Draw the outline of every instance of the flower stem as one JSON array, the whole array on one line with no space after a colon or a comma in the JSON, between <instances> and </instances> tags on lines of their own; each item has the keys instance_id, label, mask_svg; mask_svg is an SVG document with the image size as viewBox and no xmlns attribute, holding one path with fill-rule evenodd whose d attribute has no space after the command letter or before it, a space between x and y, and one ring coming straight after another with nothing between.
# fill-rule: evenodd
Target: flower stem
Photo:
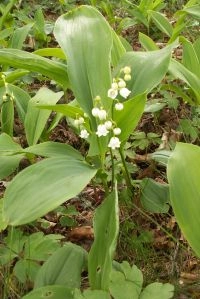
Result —
<instances>
[{"instance_id":1,"label":"flower stem","mask_svg":"<svg viewBox=\"0 0 200 299\"><path fill-rule=\"evenodd\" d=\"M110 147L110 152L112 164L112 173L111 188L112 192L114 188L115 174L115 170L114 159L112 150Z\"/></svg>"},{"instance_id":2,"label":"flower stem","mask_svg":"<svg viewBox=\"0 0 200 299\"><path fill-rule=\"evenodd\" d=\"M131 178L127 167L124 155L124 152L120 147L119 151L121 158L124 169L125 178L127 186L131 192L132 194L133 192L133 187L131 182Z\"/></svg>"}]
</instances>

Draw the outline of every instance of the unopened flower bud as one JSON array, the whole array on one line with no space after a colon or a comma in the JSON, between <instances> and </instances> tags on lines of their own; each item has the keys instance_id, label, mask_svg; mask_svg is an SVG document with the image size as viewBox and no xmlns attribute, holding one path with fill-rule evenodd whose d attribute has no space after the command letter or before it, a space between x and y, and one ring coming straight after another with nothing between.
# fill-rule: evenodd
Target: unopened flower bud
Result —
<instances>
[{"instance_id":1,"label":"unopened flower bud","mask_svg":"<svg viewBox=\"0 0 200 299\"><path fill-rule=\"evenodd\" d=\"M114 135L120 135L121 133L121 129L117 127L118 128L114 128L113 131Z\"/></svg>"},{"instance_id":2,"label":"unopened flower bud","mask_svg":"<svg viewBox=\"0 0 200 299\"><path fill-rule=\"evenodd\" d=\"M124 74L130 74L131 72L131 68L129 66L125 66L123 69Z\"/></svg>"}]
</instances>

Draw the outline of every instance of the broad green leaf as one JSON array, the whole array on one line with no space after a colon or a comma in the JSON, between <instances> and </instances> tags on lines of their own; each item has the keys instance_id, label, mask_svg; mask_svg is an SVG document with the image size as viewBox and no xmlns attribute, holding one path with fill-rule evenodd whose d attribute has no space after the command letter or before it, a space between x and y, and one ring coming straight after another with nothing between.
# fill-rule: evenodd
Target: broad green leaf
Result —
<instances>
[{"instance_id":1,"label":"broad green leaf","mask_svg":"<svg viewBox=\"0 0 200 299\"><path fill-rule=\"evenodd\" d=\"M151 158L157 162L164 166L167 166L170 155L171 157L172 151L162 150L159 151L157 151L152 154L151 153Z\"/></svg>"},{"instance_id":2,"label":"broad green leaf","mask_svg":"<svg viewBox=\"0 0 200 299\"><path fill-rule=\"evenodd\" d=\"M69 199L77 195L87 184L95 174L97 170L82 161L71 159L66 159L63 157L58 157L56 158L49 158L33 165L25 169L16 176L15 177L6 189L4 201L4 216L9 225L14 225L12 226L28 223L39 218ZM21 209L23 205L23 214Z\"/></svg>"},{"instance_id":3,"label":"broad green leaf","mask_svg":"<svg viewBox=\"0 0 200 299\"><path fill-rule=\"evenodd\" d=\"M17 154L19 155L9 156L1 156L0 154L0 179L3 179L7 177L15 171L19 165L20 161L24 158L24 155L22 154Z\"/></svg>"},{"instance_id":4,"label":"broad green leaf","mask_svg":"<svg viewBox=\"0 0 200 299\"><path fill-rule=\"evenodd\" d=\"M124 109L120 111L114 111L113 119L121 130L122 131L119 137L121 141L125 141L133 131L136 127L143 113L146 101L146 94L141 94L123 103L124 105Z\"/></svg>"},{"instance_id":5,"label":"broad green leaf","mask_svg":"<svg viewBox=\"0 0 200 299\"><path fill-rule=\"evenodd\" d=\"M168 283L166 283L164 284L155 282L147 286L143 291L139 297L139 299L168 299L173 298L174 294L174 286Z\"/></svg>"},{"instance_id":6,"label":"broad green leaf","mask_svg":"<svg viewBox=\"0 0 200 299\"><path fill-rule=\"evenodd\" d=\"M23 27L19 28L16 29L13 34L9 44L8 43L8 48L21 49L22 49L23 45L24 42L29 32L33 25L33 24L29 23L31 24L24 25Z\"/></svg>"},{"instance_id":7,"label":"broad green leaf","mask_svg":"<svg viewBox=\"0 0 200 299\"><path fill-rule=\"evenodd\" d=\"M39 49L35 51L34 50L34 54L41 56L49 56L56 57L61 59L66 60L66 57L62 49L58 48L41 48L43 49Z\"/></svg>"},{"instance_id":8,"label":"broad green leaf","mask_svg":"<svg viewBox=\"0 0 200 299\"><path fill-rule=\"evenodd\" d=\"M35 261L34 261L23 259L17 261L13 269L13 272L17 278L21 283L26 283L27 281L31 281L33 282L35 277L37 273L40 268L40 265Z\"/></svg>"},{"instance_id":9,"label":"broad green leaf","mask_svg":"<svg viewBox=\"0 0 200 299\"><path fill-rule=\"evenodd\" d=\"M16 49L7 48L5 49L0 49L0 64L5 65L11 66L17 68L25 69L31 71L40 73L54 80L65 88L65 89L69 87L67 68L67 66L59 62L48 59L35 54L20 50Z\"/></svg>"},{"instance_id":10,"label":"broad green leaf","mask_svg":"<svg viewBox=\"0 0 200 299\"><path fill-rule=\"evenodd\" d=\"M152 51L160 49L158 47L150 37L140 32L139 35L139 41L144 49L148 51Z\"/></svg>"},{"instance_id":11,"label":"broad green leaf","mask_svg":"<svg viewBox=\"0 0 200 299\"><path fill-rule=\"evenodd\" d=\"M111 298L108 292L102 291L104 290L85 290L82 295L81 292L81 291L77 289L75 289L74 295L73 299L111 299Z\"/></svg>"},{"instance_id":12,"label":"broad green leaf","mask_svg":"<svg viewBox=\"0 0 200 299\"><path fill-rule=\"evenodd\" d=\"M198 58L198 59L200 63L200 38L199 38L194 42L193 46L195 50L195 52Z\"/></svg>"},{"instance_id":13,"label":"broad green leaf","mask_svg":"<svg viewBox=\"0 0 200 299\"><path fill-rule=\"evenodd\" d=\"M0 155L11 155L17 152L21 152L22 147L17 143L8 135L6 133L2 133L0 136Z\"/></svg>"},{"instance_id":14,"label":"broad green leaf","mask_svg":"<svg viewBox=\"0 0 200 299\"><path fill-rule=\"evenodd\" d=\"M200 18L200 5L198 5L200 4L189 7L185 7L182 11L187 12L185 13L189 14L198 19Z\"/></svg>"},{"instance_id":15,"label":"broad green leaf","mask_svg":"<svg viewBox=\"0 0 200 299\"><path fill-rule=\"evenodd\" d=\"M178 143L176 146L174 151L169 160L167 171L167 176L169 181L170 189L170 200L178 223L186 238L191 246L198 256L200 256L200 236L199 231L200 219L199 215L200 211L200 187L199 183L200 171L200 147L190 144Z\"/></svg>"},{"instance_id":16,"label":"broad green leaf","mask_svg":"<svg viewBox=\"0 0 200 299\"><path fill-rule=\"evenodd\" d=\"M118 201L117 188L115 185L115 190L109 195L97 209L95 214L94 223L94 233L95 239L89 254L88 262L89 274L89 279L91 288L94 289L108 290L109 286L109 279L112 268L112 264L113 256L115 251L118 233L119 229L118 208Z\"/></svg>"},{"instance_id":17,"label":"broad green leaf","mask_svg":"<svg viewBox=\"0 0 200 299\"><path fill-rule=\"evenodd\" d=\"M148 12L150 15L153 21L156 25L158 28L159 29L168 36L170 37L172 35L173 31L173 27L169 21L164 15L159 12L155 11L148 11Z\"/></svg>"},{"instance_id":18,"label":"broad green leaf","mask_svg":"<svg viewBox=\"0 0 200 299\"><path fill-rule=\"evenodd\" d=\"M134 96L146 92L150 92L153 88L159 84L165 75L168 69L171 57L172 48L176 46L176 43L159 50L144 52L128 52L122 57L118 66L114 72L114 77L116 77L121 69L125 66L130 66L132 70L132 79L127 83L127 87L132 91L131 96Z\"/></svg>"},{"instance_id":19,"label":"broad green leaf","mask_svg":"<svg viewBox=\"0 0 200 299\"><path fill-rule=\"evenodd\" d=\"M11 83L16 80L28 74L30 72L25 70L21 70L17 69L19 70L15 70L13 71L12 69L12 71L5 74L6 76L6 81L7 83ZM4 80L0 80L0 87L4 86L5 82L4 84Z\"/></svg>"},{"instance_id":20,"label":"broad green leaf","mask_svg":"<svg viewBox=\"0 0 200 299\"><path fill-rule=\"evenodd\" d=\"M120 59L126 52L125 48L121 41L119 36L116 34L114 30L112 32L113 41L113 45L111 53L112 63L113 66L115 67L118 63Z\"/></svg>"},{"instance_id":21,"label":"broad green leaf","mask_svg":"<svg viewBox=\"0 0 200 299\"><path fill-rule=\"evenodd\" d=\"M118 266L120 271L117 271L113 270L110 277L110 286L109 288L113 298L118 299L132 299L132 298L136 299L138 298L142 288L143 280L143 276L141 271L134 265L132 267L127 263L129 262L124 262Z\"/></svg>"},{"instance_id":22,"label":"broad green leaf","mask_svg":"<svg viewBox=\"0 0 200 299\"><path fill-rule=\"evenodd\" d=\"M182 57L183 64L186 68L200 78L200 62L197 55L195 50L194 47L191 42L190 42L184 38L183 42L182 40L183 48L183 59Z\"/></svg>"},{"instance_id":23,"label":"broad green leaf","mask_svg":"<svg viewBox=\"0 0 200 299\"><path fill-rule=\"evenodd\" d=\"M73 290L70 289L64 286L56 285L52 286L46 286L32 291L28 294L22 297L22 299L50 299L48 298L55 299L74 299Z\"/></svg>"},{"instance_id":24,"label":"broad green leaf","mask_svg":"<svg viewBox=\"0 0 200 299\"><path fill-rule=\"evenodd\" d=\"M169 186L166 184L161 184L149 178L146 178L142 180L141 185L141 195L140 199L142 203L143 206L147 211L155 213L164 213L168 212L169 208L168 202L169 203L170 202L169 195Z\"/></svg>"},{"instance_id":25,"label":"broad green leaf","mask_svg":"<svg viewBox=\"0 0 200 299\"><path fill-rule=\"evenodd\" d=\"M39 288L46 285L62 285L71 288L80 288L81 278L81 274L85 266L87 258L87 252L81 247L71 243L66 243L63 247L56 250L53 254L43 265L40 269L35 280L34 288Z\"/></svg>"},{"instance_id":26,"label":"broad green leaf","mask_svg":"<svg viewBox=\"0 0 200 299\"><path fill-rule=\"evenodd\" d=\"M36 232L27 237L24 246L24 250L23 255L25 259L33 260L38 261L46 261L52 253L57 250L60 246L60 240L64 238L62 235L56 234L50 234L44 235L44 233L42 232Z\"/></svg>"},{"instance_id":27,"label":"broad green leaf","mask_svg":"<svg viewBox=\"0 0 200 299\"><path fill-rule=\"evenodd\" d=\"M200 103L200 78L195 75L194 73L189 70L183 65L179 62L174 60L172 58L169 66L169 70L173 75L176 78L178 78L182 80L189 85L195 94L196 96L196 102L199 103Z\"/></svg>"},{"instance_id":28,"label":"broad green leaf","mask_svg":"<svg viewBox=\"0 0 200 299\"><path fill-rule=\"evenodd\" d=\"M2 213L3 209L3 199L0 199L0 232L6 228L7 227L7 223L5 221L3 217L3 211ZM1 246L0 248L0 254L1 252ZM1 261L1 257L0 259Z\"/></svg>"},{"instance_id":29,"label":"broad green leaf","mask_svg":"<svg viewBox=\"0 0 200 299\"><path fill-rule=\"evenodd\" d=\"M13 136L13 132L14 118L14 107L13 98L9 95L7 95L7 100L5 101L3 101L1 108L1 132L4 133L9 134L7 135Z\"/></svg>"},{"instance_id":30,"label":"broad green leaf","mask_svg":"<svg viewBox=\"0 0 200 299\"><path fill-rule=\"evenodd\" d=\"M57 103L62 96L64 92L59 92L55 93L50 90L47 88L41 88L36 94L29 102L27 111L25 119L25 129L27 140L29 145L33 145L37 143L44 129L51 112L48 110L41 110L36 107L36 105L49 104L53 104Z\"/></svg>"},{"instance_id":31,"label":"broad green leaf","mask_svg":"<svg viewBox=\"0 0 200 299\"><path fill-rule=\"evenodd\" d=\"M8 88L9 93L13 95L15 103L16 103L16 107L20 120L24 123L28 105L30 98L29 94L22 89L14 85L12 85L8 83L7 86L7 90Z\"/></svg>"},{"instance_id":32,"label":"broad green leaf","mask_svg":"<svg viewBox=\"0 0 200 299\"><path fill-rule=\"evenodd\" d=\"M77 115L83 116L84 113L83 112L81 108L75 107L70 104L60 104L56 105L38 105L38 108L43 109L45 109L62 113L64 115L72 118L76 118Z\"/></svg>"},{"instance_id":33,"label":"broad green leaf","mask_svg":"<svg viewBox=\"0 0 200 299\"><path fill-rule=\"evenodd\" d=\"M41 156L48 157L57 157L61 156L64 158L71 158L79 160L83 160L83 156L81 155L79 151L76 150L71 146L70 145L57 142L54 142L48 141L46 142L40 143L36 145L34 145L22 150L25 153L30 153Z\"/></svg>"},{"instance_id":34,"label":"broad green leaf","mask_svg":"<svg viewBox=\"0 0 200 299\"><path fill-rule=\"evenodd\" d=\"M112 42L112 29L100 13L95 8L88 6L81 6L58 18L55 25L54 34L56 38L67 58L68 64L68 73L73 92L80 106L87 114L93 118L91 115L91 111L93 107L93 101L96 96L100 96L102 100L103 105L107 110L111 105L111 101L108 101L107 96L107 92L111 84L110 61Z\"/></svg>"}]
</instances>

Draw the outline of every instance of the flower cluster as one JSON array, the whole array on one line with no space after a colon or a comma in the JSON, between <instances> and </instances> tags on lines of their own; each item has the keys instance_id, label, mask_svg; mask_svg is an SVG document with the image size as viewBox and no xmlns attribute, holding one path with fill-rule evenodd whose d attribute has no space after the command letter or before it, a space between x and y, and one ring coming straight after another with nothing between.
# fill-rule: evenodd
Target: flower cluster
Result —
<instances>
[{"instance_id":1,"label":"flower cluster","mask_svg":"<svg viewBox=\"0 0 200 299\"><path fill-rule=\"evenodd\" d=\"M108 119L108 114L102 105L100 96L97 96L94 100L95 105L91 112L96 119L97 124L97 128L96 135L99 137L106 136L110 133L112 137L109 139L108 147L114 150L117 148L120 148L121 142L117 136L121 134L121 130L112 119ZM123 110L124 106L117 98L118 94L122 96L125 100L129 96L131 92L126 86L126 81L131 80L131 69L129 66L125 66L120 72L124 74L122 78L114 78L110 88L107 93L108 97L116 101L114 105L115 109L119 111ZM75 126L77 126L81 129L79 137L86 139L89 137L89 132L82 126L85 122L84 117L78 117L74 122Z\"/></svg>"},{"instance_id":2,"label":"flower cluster","mask_svg":"<svg viewBox=\"0 0 200 299\"><path fill-rule=\"evenodd\" d=\"M132 69L128 66L126 66L120 71L124 73L124 78L114 78L112 83L111 86L111 87L108 91L108 97L115 100L119 93L125 100L129 96L131 92L126 86L126 81L130 81L131 79L131 74L130 76L131 70Z\"/></svg>"}]
</instances>

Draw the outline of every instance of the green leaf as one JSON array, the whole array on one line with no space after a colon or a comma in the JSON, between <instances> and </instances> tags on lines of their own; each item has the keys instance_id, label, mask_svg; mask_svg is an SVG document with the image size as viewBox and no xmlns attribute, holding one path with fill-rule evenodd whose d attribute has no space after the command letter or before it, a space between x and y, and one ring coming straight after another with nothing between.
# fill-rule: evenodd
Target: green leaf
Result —
<instances>
[{"instance_id":1,"label":"green leaf","mask_svg":"<svg viewBox=\"0 0 200 299\"><path fill-rule=\"evenodd\" d=\"M15 177L6 189L4 201L4 213L5 218L10 225L19 225L28 223L39 218L69 199L77 195L82 190L95 174L97 170L82 161L61 157L49 158L33 165L25 169L16 176ZM23 205L23 213L20 211Z\"/></svg>"},{"instance_id":2,"label":"green leaf","mask_svg":"<svg viewBox=\"0 0 200 299\"><path fill-rule=\"evenodd\" d=\"M115 110L113 115L113 119L117 124L117 126L121 128L121 133L119 137L121 141L125 141L133 131L136 127L143 113L146 101L146 94L141 94L123 103L124 107L124 109L120 111Z\"/></svg>"},{"instance_id":3,"label":"green leaf","mask_svg":"<svg viewBox=\"0 0 200 299\"><path fill-rule=\"evenodd\" d=\"M84 113L83 112L81 108L75 107L70 104L59 104L57 105L38 105L38 108L43 109L45 109L58 112L63 114L64 115L72 118L76 118L77 115L83 116Z\"/></svg>"},{"instance_id":4,"label":"green leaf","mask_svg":"<svg viewBox=\"0 0 200 299\"><path fill-rule=\"evenodd\" d=\"M79 288L81 281L81 273L85 267L87 256L87 252L79 246L71 243L67 243L61 248L54 252L52 256L46 261L40 269L38 273L35 281L34 288L39 288L46 285L61 285L66 286L70 288Z\"/></svg>"},{"instance_id":5,"label":"green leaf","mask_svg":"<svg viewBox=\"0 0 200 299\"><path fill-rule=\"evenodd\" d=\"M20 78L28 74L29 72L30 71L22 70L16 69L18 70L12 70L11 72L7 73L6 74L6 81L7 83L11 83ZM4 80L0 80L0 87L4 86L5 82L4 84Z\"/></svg>"},{"instance_id":6,"label":"green leaf","mask_svg":"<svg viewBox=\"0 0 200 299\"><path fill-rule=\"evenodd\" d=\"M83 160L83 156L81 155L79 151L76 150L71 146L70 145L57 142L54 142L49 141L41 143L34 145L22 150L25 153L30 153L41 156L48 157L59 157L59 156L71 158L79 160Z\"/></svg>"},{"instance_id":7,"label":"green leaf","mask_svg":"<svg viewBox=\"0 0 200 299\"><path fill-rule=\"evenodd\" d=\"M45 104L55 104L62 97L63 93L64 92L56 92L58 93L53 92L47 88L42 87L36 94L29 102L27 111L25 119L25 129L27 140L29 145L33 145L37 143L45 127L47 121L51 113L49 110L41 110L36 107L36 105Z\"/></svg>"},{"instance_id":8,"label":"green leaf","mask_svg":"<svg viewBox=\"0 0 200 299\"><path fill-rule=\"evenodd\" d=\"M159 29L168 36L171 37L171 36L173 32L173 27L167 18L162 14L160 12L154 11L149 10L148 12L150 15L150 16L155 24L158 28Z\"/></svg>"},{"instance_id":9,"label":"green leaf","mask_svg":"<svg viewBox=\"0 0 200 299\"><path fill-rule=\"evenodd\" d=\"M14 100L16 104L16 108L19 115L20 120L24 123L29 101L31 99L28 93L26 92L22 89L14 85L7 83L7 88L10 94L11 94L14 96Z\"/></svg>"},{"instance_id":10,"label":"green leaf","mask_svg":"<svg viewBox=\"0 0 200 299\"><path fill-rule=\"evenodd\" d=\"M160 298L164 299L168 299L173 298L174 294L174 286L170 284L166 283L164 284L155 282L147 286L143 291L139 297L139 299L160 299Z\"/></svg>"},{"instance_id":11,"label":"green leaf","mask_svg":"<svg viewBox=\"0 0 200 299\"><path fill-rule=\"evenodd\" d=\"M107 101L107 92L111 84L110 59L112 44L112 29L100 13L95 8L88 6L81 6L58 18L55 25L54 34L63 51L67 57L68 65L68 73L73 92L80 106L88 115L94 119L91 114L91 111L93 107L93 100L96 96L100 96L102 100L103 105L107 110L111 105L111 101Z\"/></svg>"},{"instance_id":12,"label":"green leaf","mask_svg":"<svg viewBox=\"0 0 200 299\"><path fill-rule=\"evenodd\" d=\"M34 50L34 54L41 56L49 56L56 57L61 59L66 60L66 57L62 49L58 48L41 48L43 49L39 49L35 51Z\"/></svg>"},{"instance_id":13,"label":"green leaf","mask_svg":"<svg viewBox=\"0 0 200 299\"><path fill-rule=\"evenodd\" d=\"M158 50L159 49L158 47L150 37L140 32L139 33L139 41L145 50L150 51Z\"/></svg>"},{"instance_id":14,"label":"green leaf","mask_svg":"<svg viewBox=\"0 0 200 299\"><path fill-rule=\"evenodd\" d=\"M14 32L10 41L8 45L8 48L21 49L22 49L23 45L24 42L29 32L33 25L33 24L29 23L31 24L24 25L23 27L19 28L17 28Z\"/></svg>"},{"instance_id":15,"label":"green leaf","mask_svg":"<svg viewBox=\"0 0 200 299\"><path fill-rule=\"evenodd\" d=\"M14 267L13 271L18 280L22 283L26 283L27 281L31 281L33 282L37 273L40 268L40 266L37 262L29 260L25 260L24 259L17 261Z\"/></svg>"},{"instance_id":16,"label":"green leaf","mask_svg":"<svg viewBox=\"0 0 200 299\"><path fill-rule=\"evenodd\" d=\"M191 246L198 256L200 256L200 237L199 230L200 220L199 216L200 210L200 187L199 183L200 171L200 147L191 144L177 143L174 151L169 160L167 170L167 174L169 182L170 188L170 200L178 223L186 238Z\"/></svg>"},{"instance_id":17,"label":"green leaf","mask_svg":"<svg viewBox=\"0 0 200 299\"><path fill-rule=\"evenodd\" d=\"M169 186L166 184L161 184L149 178L146 178L142 180L141 185L141 195L140 199L144 208L148 211L150 212L157 213L164 213L168 212L169 208L168 204L170 200L169 199Z\"/></svg>"},{"instance_id":18,"label":"green leaf","mask_svg":"<svg viewBox=\"0 0 200 299\"><path fill-rule=\"evenodd\" d=\"M182 11L186 12L190 15L191 15L196 18L199 19L200 17L200 5L198 4L190 7L185 7Z\"/></svg>"},{"instance_id":19,"label":"green leaf","mask_svg":"<svg viewBox=\"0 0 200 299\"><path fill-rule=\"evenodd\" d=\"M113 45L111 53L112 63L113 66L115 67L118 63L120 59L126 52L125 48L121 41L119 36L116 34L114 30L112 32L113 41Z\"/></svg>"},{"instance_id":20,"label":"green leaf","mask_svg":"<svg viewBox=\"0 0 200 299\"><path fill-rule=\"evenodd\" d=\"M6 133L2 133L0 136L0 155L11 155L16 153L17 152L21 152L22 148L18 143L14 142L12 138L8 135Z\"/></svg>"},{"instance_id":21,"label":"green leaf","mask_svg":"<svg viewBox=\"0 0 200 299\"><path fill-rule=\"evenodd\" d=\"M200 78L200 62L194 47L191 42L190 42L184 38L184 41L182 37L183 51L183 65L190 71Z\"/></svg>"},{"instance_id":22,"label":"green leaf","mask_svg":"<svg viewBox=\"0 0 200 299\"><path fill-rule=\"evenodd\" d=\"M118 266L120 266L119 271L117 271L113 270L111 274L110 281L110 291L112 295L115 299L132 299L132 298L136 299L138 298L142 288L143 280L143 276L141 271L134 265L132 267L127 263L129 262L123 262L123 263Z\"/></svg>"},{"instance_id":23,"label":"green leaf","mask_svg":"<svg viewBox=\"0 0 200 299\"><path fill-rule=\"evenodd\" d=\"M69 87L67 69L66 65L63 64L59 62L55 61L24 51L16 49L7 48L5 49L0 49L0 64L5 65L11 66L17 68L25 69L31 71L40 73L54 80L64 87L65 89Z\"/></svg>"},{"instance_id":24,"label":"green leaf","mask_svg":"<svg viewBox=\"0 0 200 299\"><path fill-rule=\"evenodd\" d=\"M115 190L111 193L97 209L95 214L94 223L94 231L95 239L89 254L88 264L89 272L89 278L90 284L92 289L97 289L108 290L109 286L109 279L112 268L112 264L113 256L115 251L118 233L119 229L118 208L118 201L117 188L115 185Z\"/></svg>"},{"instance_id":25,"label":"green leaf","mask_svg":"<svg viewBox=\"0 0 200 299\"><path fill-rule=\"evenodd\" d=\"M172 58L169 66L169 70L173 75L176 78L178 78L182 80L189 85L192 89L196 96L196 102L199 103L200 103L200 78L195 74L189 70L183 65L179 62L174 60Z\"/></svg>"},{"instance_id":26,"label":"green leaf","mask_svg":"<svg viewBox=\"0 0 200 299\"><path fill-rule=\"evenodd\" d=\"M60 241L63 237L63 236L56 234L50 234L46 235L45 236L43 232L36 232L38 233L34 233L27 237L27 239L24 246L24 258L37 261L46 261L52 253L60 247Z\"/></svg>"},{"instance_id":27,"label":"green leaf","mask_svg":"<svg viewBox=\"0 0 200 299\"><path fill-rule=\"evenodd\" d=\"M5 178L11 174L16 170L19 165L20 162L24 157L23 153L18 155L10 156L0 156L0 179L4 179Z\"/></svg>"},{"instance_id":28,"label":"green leaf","mask_svg":"<svg viewBox=\"0 0 200 299\"><path fill-rule=\"evenodd\" d=\"M74 298L72 299L111 299L111 298L108 292L106 292L102 290L85 290L82 295L80 291L81 290L75 289L74 296Z\"/></svg>"},{"instance_id":29,"label":"green leaf","mask_svg":"<svg viewBox=\"0 0 200 299\"><path fill-rule=\"evenodd\" d=\"M46 286L32 291L28 294L22 297L22 299L50 299L48 298L55 299L74 299L73 290L70 289L64 286L56 285L52 286Z\"/></svg>"},{"instance_id":30,"label":"green leaf","mask_svg":"<svg viewBox=\"0 0 200 299\"><path fill-rule=\"evenodd\" d=\"M171 57L172 48L176 46L176 43L175 43L160 50L144 52L129 52L124 55L121 59L118 66L114 72L114 77L116 77L120 71L124 66L130 66L132 70L132 78L127 84L128 89L132 91L131 96L134 96L146 92L150 92L153 88L159 84L165 75L168 69Z\"/></svg>"},{"instance_id":31,"label":"green leaf","mask_svg":"<svg viewBox=\"0 0 200 299\"><path fill-rule=\"evenodd\" d=\"M6 228L7 227L7 223L5 221L3 217L3 199L0 199L0 232ZM1 246L0 249L0 256L2 256L1 253ZM1 262L1 257L0 259L0 264Z\"/></svg>"},{"instance_id":32,"label":"green leaf","mask_svg":"<svg viewBox=\"0 0 200 299\"><path fill-rule=\"evenodd\" d=\"M152 159L156 161L162 165L165 166L167 166L169 158L172 153L171 151L163 150L159 150L161 151L157 151L150 155Z\"/></svg>"},{"instance_id":33,"label":"green leaf","mask_svg":"<svg viewBox=\"0 0 200 299\"><path fill-rule=\"evenodd\" d=\"M7 133L8 135L13 136L13 132L14 118L14 106L12 97L9 95L7 95L7 100L5 101L3 101L3 103L1 107L1 130L3 133Z\"/></svg>"}]
</instances>

